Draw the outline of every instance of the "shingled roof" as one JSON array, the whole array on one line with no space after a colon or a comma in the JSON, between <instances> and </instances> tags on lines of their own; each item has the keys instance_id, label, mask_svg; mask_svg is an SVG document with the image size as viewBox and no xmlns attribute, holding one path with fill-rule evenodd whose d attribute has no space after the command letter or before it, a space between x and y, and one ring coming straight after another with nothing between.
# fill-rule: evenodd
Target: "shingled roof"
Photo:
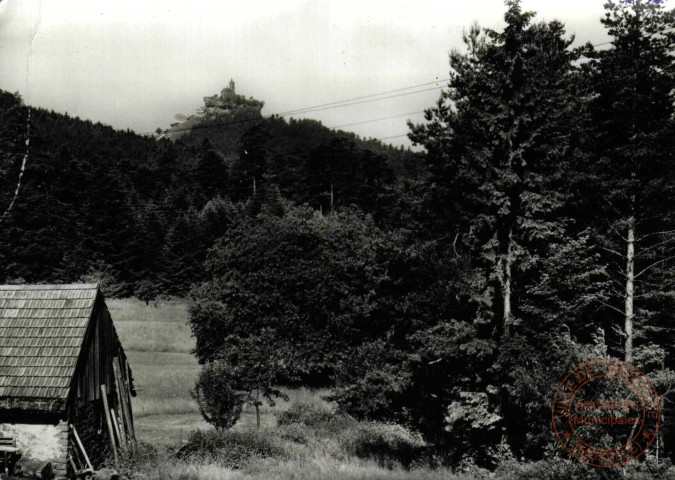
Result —
<instances>
[{"instance_id":1,"label":"shingled roof","mask_svg":"<svg viewBox=\"0 0 675 480\"><path fill-rule=\"evenodd\" d=\"M80 284L76 285L22 285L14 286L0 285L0 399L13 398L51 400L63 400L67 398L87 327L93 310L98 290L97 285Z\"/></svg>"}]
</instances>

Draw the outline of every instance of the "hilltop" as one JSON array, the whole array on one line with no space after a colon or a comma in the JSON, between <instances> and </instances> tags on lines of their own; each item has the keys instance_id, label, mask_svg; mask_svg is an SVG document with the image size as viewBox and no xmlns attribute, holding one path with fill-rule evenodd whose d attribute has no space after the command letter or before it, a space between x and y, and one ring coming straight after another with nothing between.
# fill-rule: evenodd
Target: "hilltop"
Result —
<instances>
[{"instance_id":1,"label":"hilltop","mask_svg":"<svg viewBox=\"0 0 675 480\"><path fill-rule=\"evenodd\" d=\"M274 155L292 156L305 155L322 144L331 142L333 139L340 138L354 144L355 149L367 150L386 157L387 165L397 177L415 177L421 174L419 154L406 149L393 147L376 139L365 139L351 132L330 129L318 121L310 119L288 119L278 116L262 116L264 102L251 97L246 97L235 92L235 81L231 80L229 84L218 94L203 97L203 105L197 108L193 115L176 115L180 120L164 130L158 129L157 139L166 138L189 145L199 145L206 139L230 164L239 156L242 136L254 127L264 132L268 145L274 145L270 149Z\"/></svg>"},{"instance_id":2,"label":"hilltop","mask_svg":"<svg viewBox=\"0 0 675 480\"><path fill-rule=\"evenodd\" d=\"M262 118L261 111L265 103L260 101L237 94L235 90L235 82L231 79L228 86L222 89L220 94L203 97L203 105L196 109L196 113L188 116L180 114L176 115L178 122L172 124L169 128L164 130L158 129L156 139L168 138L175 141L187 134L194 128L207 125L229 125L240 124L244 128L248 128L252 123Z\"/></svg>"}]
</instances>

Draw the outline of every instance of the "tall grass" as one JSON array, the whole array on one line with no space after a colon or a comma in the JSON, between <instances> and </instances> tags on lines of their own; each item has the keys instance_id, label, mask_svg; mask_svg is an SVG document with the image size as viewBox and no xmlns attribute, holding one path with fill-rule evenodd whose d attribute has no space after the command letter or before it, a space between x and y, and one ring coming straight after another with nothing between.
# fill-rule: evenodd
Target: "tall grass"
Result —
<instances>
[{"instance_id":1,"label":"tall grass","mask_svg":"<svg viewBox=\"0 0 675 480\"><path fill-rule=\"evenodd\" d=\"M125 351L179 352L184 353L191 353L196 345L188 324L187 303L181 300L164 301L147 305L143 302L133 299L111 299L106 301L117 331Z\"/></svg>"},{"instance_id":2,"label":"tall grass","mask_svg":"<svg viewBox=\"0 0 675 480\"><path fill-rule=\"evenodd\" d=\"M188 325L187 304L184 300L161 301L147 305L139 300L132 299L111 299L106 302L122 344L130 362L138 395L132 400L135 418L152 415L199 414L198 408L190 393L195 384L200 367L192 353L195 343Z\"/></svg>"},{"instance_id":3,"label":"tall grass","mask_svg":"<svg viewBox=\"0 0 675 480\"><path fill-rule=\"evenodd\" d=\"M188 305L186 301L181 299L161 300L147 305L143 302L135 298L126 298L124 299L106 299L106 303L115 323L131 321L144 321L171 323L186 323L188 318L187 309Z\"/></svg>"},{"instance_id":4,"label":"tall grass","mask_svg":"<svg viewBox=\"0 0 675 480\"><path fill-rule=\"evenodd\" d=\"M190 393L195 384L200 367L193 355L185 353L159 352L146 352L130 351L128 354L138 395L133 400L134 415L138 417L150 415L163 415L193 413L198 413L198 407Z\"/></svg>"},{"instance_id":5,"label":"tall grass","mask_svg":"<svg viewBox=\"0 0 675 480\"><path fill-rule=\"evenodd\" d=\"M284 480L441 480L477 480L473 477L460 474L453 474L451 470L444 468L419 468L408 470L397 468L390 470L383 469L373 462L356 460L338 461L329 457L317 457L301 461L296 459L285 461L259 459L255 467L248 470L233 470L211 462L198 462L188 463L173 459L159 464L150 465L143 472L149 480L261 480L265 479Z\"/></svg>"}]
</instances>

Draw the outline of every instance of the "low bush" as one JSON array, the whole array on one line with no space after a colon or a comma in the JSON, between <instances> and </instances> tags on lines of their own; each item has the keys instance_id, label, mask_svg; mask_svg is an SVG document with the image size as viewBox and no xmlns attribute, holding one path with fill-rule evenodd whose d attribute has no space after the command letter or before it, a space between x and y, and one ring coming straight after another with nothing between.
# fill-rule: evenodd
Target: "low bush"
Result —
<instances>
[{"instance_id":1,"label":"low bush","mask_svg":"<svg viewBox=\"0 0 675 480\"><path fill-rule=\"evenodd\" d=\"M205 365L200 372L192 394L204 419L213 425L219 430L228 429L235 425L240 418L244 403L243 395L234 389L234 380L229 374L229 366L222 362L212 362Z\"/></svg>"},{"instance_id":2,"label":"low bush","mask_svg":"<svg viewBox=\"0 0 675 480\"><path fill-rule=\"evenodd\" d=\"M382 467L391 468L399 462L403 467L408 468L421 462L427 454L427 446L420 435L403 426L395 424L372 422L362 422L344 431L340 439L341 446L347 454L358 458L375 460Z\"/></svg>"},{"instance_id":3,"label":"low bush","mask_svg":"<svg viewBox=\"0 0 675 480\"><path fill-rule=\"evenodd\" d=\"M277 422L278 426L283 426L295 424L299 424L332 433L337 432L350 426L355 424L355 420L348 416L337 413L334 409L327 407L311 403L299 402L293 402L287 410L277 413Z\"/></svg>"},{"instance_id":4,"label":"low bush","mask_svg":"<svg viewBox=\"0 0 675 480\"><path fill-rule=\"evenodd\" d=\"M288 424L280 425L278 429L278 433L281 438L295 443L302 444L307 444L310 436L307 430L307 426L299 423L292 423Z\"/></svg>"},{"instance_id":5,"label":"low bush","mask_svg":"<svg viewBox=\"0 0 675 480\"><path fill-rule=\"evenodd\" d=\"M241 469L252 459L272 458L285 460L286 456L284 449L275 443L267 434L259 432L205 431L207 432L197 431L190 436L187 443L175 454L178 458L187 462L211 462L220 466L233 469Z\"/></svg>"}]
</instances>

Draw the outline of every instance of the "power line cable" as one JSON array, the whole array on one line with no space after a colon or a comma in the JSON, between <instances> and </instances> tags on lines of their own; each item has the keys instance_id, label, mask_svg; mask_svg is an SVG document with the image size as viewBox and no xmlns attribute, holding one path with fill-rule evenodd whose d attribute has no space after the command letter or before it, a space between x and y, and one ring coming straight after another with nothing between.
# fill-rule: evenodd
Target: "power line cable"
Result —
<instances>
[{"instance_id":1,"label":"power line cable","mask_svg":"<svg viewBox=\"0 0 675 480\"><path fill-rule=\"evenodd\" d=\"M364 124L406 116L415 114L424 113L424 111L419 111L399 115L370 120L348 124L331 127L327 127L333 129ZM373 138L375 140L384 140L403 137L409 135L406 133L392 136ZM613 41L610 41L592 45L593 47L597 47L606 45L613 44ZM675 28L670 28L661 33L668 33L675 30ZM314 111L324 110L324 108L316 110L312 110L307 112L298 112L301 113L310 113ZM423 91L434 90L438 88L444 88L442 87L437 87L432 89L422 90ZM438 81L448 81L450 78ZM355 102L358 103L368 103L366 102ZM430 84L436 83L438 82L430 82ZM348 104L340 106L350 106ZM420 92L411 92L415 94ZM399 96L395 95L389 98ZM367 96L361 98L369 98ZM342 102L334 102L338 104Z\"/></svg>"},{"instance_id":2,"label":"power line cable","mask_svg":"<svg viewBox=\"0 0 675 480\"><path fill-rule=\"evenodd\" d=\"M403 133L405 134L401 134L392 136L378 138L374 138L374 140L384 140L408 136L408 133ZM367 138L366 140L368 140Z\"/></svg>"},{"instance_id":3,"label":"power line cable","mask_svg":"<svg viewBox=\"0 0 675 480\"><path fill-rule=\"evenodd\" d=\"M353 123L335 126L331 126L326 128L335 129L342 128L352 126L360 125L370 123L387 120L391 119L398 118L410 115L420 114L426 112L423 110L421 111L411 112L403 114L386 117L369 120Z\"/></svg>"},{"instance_id":4,"label":"power line cable","mask_svg":"<svg viewBox=\"0 0 675 480\"><path fill-rule=\"evenodd\" d=\"M296 112L290 113L277 113L276 116L279 117L284 117L290 115L298 115L306 113L310 113L319 112L323 110L333 110L334 108L349 107L353 105L358 105L365 103L377 102L381 100L387 100L391 98L405 97L419 93L429 92L433 90L438 90L446 87L434 87L432 88L427 88L423 90L418 90L414 92L402 93L395 95L390 95L386 97L376 98L372 98L368 100L359 100L358 102L346 103L341 105L329 106L331 107L316 108L312 110L304 110Z\"/></svg>"},{"instance_id":5,"label":"power line cable","mask_svg":"<svg viewBox=\"0 0 675 480\"><path fill-rule=\"evenodd\" d=\"M450 78L446 78L435 81L397 89L373 94L362 96L340 101L332 102L324 104L308 107L306 107L276 114L282 116L280 115L293 114L301 111L310 110L316 108L323 107L340 104L347 102L375 97L392 93L395 93L403 91L430 85L437 84L440 82L450 81Z\"/></svg>"},{"instance_id":6,"label":"power line cable","mask_svg":"<svg viewBox=\"0 0 675 480\"><path fill-rule=\"evenodd\" d=\"M596 47L608 45L613 44L613 41L608 41L601 43L597 44L593 44L591 45L592 47ZM674 28L670 28L665 30L663 32L659 32L662 34L669 33L675 31L675 26Z\"/></svg>"},{"instance_id":7,"label":"power line cable","mask_svg":"<svg viewBox=\"0 0 675 480\"><path fill-rule=\"evenodd\" d=\"M332 109L350 106L360 104L373 102L387 99L400 97L420 93L441 89L446 87L443 86L435 87L406 93L402 93L394 95L390 95L385 97L356 101L351 103L347 103L333 106L328 106L320 108L316 108L311 110L306 110L289 113L276 114L276 116L286 116L294 114L298 114L311 113L319 111Z\"/></svg>"}]
</instances>

